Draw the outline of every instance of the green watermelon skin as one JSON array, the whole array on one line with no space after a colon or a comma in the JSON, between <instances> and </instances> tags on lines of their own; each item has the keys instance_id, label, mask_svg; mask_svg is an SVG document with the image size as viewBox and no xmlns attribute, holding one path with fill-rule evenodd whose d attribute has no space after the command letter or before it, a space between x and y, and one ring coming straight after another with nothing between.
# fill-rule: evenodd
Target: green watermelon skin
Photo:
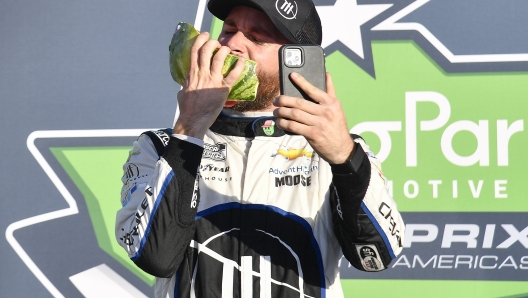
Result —
<instances>
[{"instance_id":1,"label":"green watermelon skin","mask_svg":"<svg viewBox=\"0 0 528 298\"><path fill-rule=\"evenodd\" d=\"M177 27L169 46L170 73L174 81L183 86L190 67L190 56L191 48L195 41L199 33L190 23L180 22ZM228 100L241 101L251 101L255 99L259 83L255 72L257 63L246 58L243 72L233 86L228 96ZM234 67L240 57L228 54L224 63L221 74L225 77Z\"/></svg>"}]
</instances>

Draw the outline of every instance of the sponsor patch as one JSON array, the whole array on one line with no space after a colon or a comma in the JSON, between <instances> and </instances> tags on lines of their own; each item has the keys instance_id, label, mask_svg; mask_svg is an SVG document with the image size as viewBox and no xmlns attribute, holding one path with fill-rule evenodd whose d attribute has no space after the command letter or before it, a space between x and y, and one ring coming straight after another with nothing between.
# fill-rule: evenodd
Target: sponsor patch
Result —
<instances>
[{"instance_id":1,"label":"sponsor patch","mask_svg":"<svg viewBox=\"0 0 528 298\"><path fill-rule=\"evenodd\" d=\"M278 175L282 175L296 173L302 173L306 175L309 175L318 170L318 166L316 165L311 165L303 164L303 166L294 166L287 168L274 168L270 167L268 173L271 174Z\"/></svg>"},{"instance_id":2,"label":"sponsor patch","mask_svg":"<svg viewBox=\"0 0 528 298\"><path fill-rule=\"evenodd\" d=\"M135 177L138 177L140 174L138 166L132 163L128 163L124 172L124 177L127 179L131 179Z\"/></svg>"},{"instance_id":3,"label":"sponsor patch","mask_svg":"<svg viewBox=\"0 0 528 298\"><path fill-rule=\"evenodd\" d=\"M225 182L232 181L233 177L224 177L210 176L206 176L198 175L198 177L204 181L222 182Z\"/></svg>"},{"instance_id":4,"label":"sponsor patch","mask_svg":"<svg viewBox=\"0 0 528 298\"><path fill-rule=\"evenodd\" d=\"M383 216L387 221L386 223L387 223L389 227L389 231L391 232L391 236L395 237L400 248L401 246L402 248L402 243L400 233L401 226L400 228L397 224L397 222L392 215L393 210L392 209L389 205L384 202L382 202L378 208L379 214Z\"/></svg>"},{"instance_id":5,"label":"sponsor patch","mask_svg":"<svg viewBox=\"0 0 528 298\"><path fill-rule=\"evenodd\" d=\"M275 177L275 187L290 186L310 186L311 184L311 177L302 175L298 174L300 175L288 175L281 177Z\"/></svg>"},{"instance_id":6,"label":"sponsor patch","mask_svg":"<svg viewBox=\"0 0 528 298\"><path fill-rule=\"evenodd\" d=\"M213 164L209 164L203 165L201 163L200 167L200 171L205 172L220 172L225 173L229 172L229 166L225 167L217 167Z\"/></svg>"},{"instance_id":7,"label":"sponsor patch","mask_svg":"<svg viewBox=\"0 0 528 298\"><path fill-rule=\"evenodd\" d=\"M263 126L262 126L264 133L268 136L272 136L274 132L274 130L275 122L272 120L267 120Z\"/></svg>"},{"instance_id":8,"label":"sponsor patch","mask_svg":"<svg viewBox=\"0 0 528 298\"><path fill-rule=\"evenodd\" d=\"M217 143L213 145L207 144L208 143L204 144L203 158L211 159L217 161L225 161L227 157L227 144L225 143Z\"/></svg>"},{"instance_id":9,"label":"sponsor patch","mask_svg":"<svg viewBox=\"0 0 528 298\"><path fill-rule=\"evenodd\" d=\"M356 244L356 249L363 267L367 271L380 271L385 269L380 257L377 249L375 245L369 244Z\"/></svg>"},{"instance_id":10,"label":"sponsor patch","mask_svg":"<svg viewBox=\"0 0 528 298\"><path fill-rule=\"evenodd\" d=\"M165 146L167 146L169 142L170 138L170 136L166 133L164 131L160 131L159 130L155 131L151 131L156 134L156 135L164 145Z\"/></svg>"},{"instance_id":11,"label":"sponsor patch","mask_svg":"<svg viewBox=\"0 0 528 298\"><path fill-rule=\"evenodd\" d=\"M295 159L303 156L309 158L313 157L313 151L309 151L304 148L287 148L283 149L278 149L276 153L272 154L272 158L278 155L285 157L288 160L293 160Z\"/></svg>"}]
</instances>

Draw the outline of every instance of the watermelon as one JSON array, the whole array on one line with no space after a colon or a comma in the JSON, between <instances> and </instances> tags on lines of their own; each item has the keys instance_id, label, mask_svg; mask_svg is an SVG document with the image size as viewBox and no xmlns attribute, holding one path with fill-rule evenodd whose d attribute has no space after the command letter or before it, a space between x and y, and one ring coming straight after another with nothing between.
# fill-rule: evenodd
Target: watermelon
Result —
<instances>
[{"instance_id":1,"label":"watermelon","mask_svg":"<svg viewBox=\"0 0 528 298\"><path fill-rule=\"evenodd\" d=\"M184 85L190 66L190 54L191 48L199 33L191 24L180 21L172 38L169 48L170 56L170 70L173 80L179 84ZM256 62L246 58L243 72L233 86L228 96L228 100L241 101L251 101L255 99L259 82L255 72ZM222 75L225 77L234 67L239 57L234 55L228 54L225 60L222 70Z\"/></svg>"}]
</instances>

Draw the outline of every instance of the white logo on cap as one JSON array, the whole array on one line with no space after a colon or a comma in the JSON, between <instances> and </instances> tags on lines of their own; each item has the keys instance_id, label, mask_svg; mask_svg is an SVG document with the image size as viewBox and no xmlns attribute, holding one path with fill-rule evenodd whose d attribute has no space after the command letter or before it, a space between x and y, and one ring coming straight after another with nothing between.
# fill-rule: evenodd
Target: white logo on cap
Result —
<instances>
[{"instance_id":1,"label":"white logo on cap","mask_svg":"<svg viewBox=\"0 0 528 298\"><path fill-rule=\"evenodd\" d=\"M289 19L295 19L297 14L297 5L295 1L281 0L277 0L276 3L276 8L277 10L284 18ZM280 2L281 3L283 4L281 6Z\"/></svg>"}]
</instances>

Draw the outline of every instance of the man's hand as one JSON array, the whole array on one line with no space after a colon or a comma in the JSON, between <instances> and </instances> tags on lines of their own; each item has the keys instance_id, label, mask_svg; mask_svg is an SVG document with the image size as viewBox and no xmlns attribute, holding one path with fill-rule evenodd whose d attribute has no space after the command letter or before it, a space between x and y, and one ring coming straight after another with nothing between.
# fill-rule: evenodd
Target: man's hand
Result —
<instances>
[{"instance_id":1,"label":"man's hand","mask_svg":"<svg viewBox=\"0 0 528 298\"><path fill-rule=\"evenodd\" d=\"M180 111L180 115L175 125L173 132L178 134L182 134L196 138L203 139L206 131L212 124L221 111L232 87L241 74L244 68L244 58L240 57L235 66L224 79L221 72L225 59L231 51L230 47L223 46L216 40L209 40L209 32L203 32L197 38L191 49L191 63L189 72L184 86L177 96ZM218 52L213 56L214 51L218 49Z\"/></svg>"},{"instance_id":2,"label":"man's hand","mask_svg":"<svg viewBox=\"0 0 528 298\"><path fill-rule=\"evenodd\" d=\"M335 97L335 89L329 73L326 73L326 85L327 93L313 86L298 74L292 73L290 76L294 83L299 87L312 99L318 104L299 98L282 95L274 100L274 105L278 108L274 110L274 114L277 118L277 125L283 129L304 136L317 153L325 160L331 164L341 164L347 161L353 150L355 144L351 138L348 131L346 119L340 102Z\"/></svg>"}]
</instances>

